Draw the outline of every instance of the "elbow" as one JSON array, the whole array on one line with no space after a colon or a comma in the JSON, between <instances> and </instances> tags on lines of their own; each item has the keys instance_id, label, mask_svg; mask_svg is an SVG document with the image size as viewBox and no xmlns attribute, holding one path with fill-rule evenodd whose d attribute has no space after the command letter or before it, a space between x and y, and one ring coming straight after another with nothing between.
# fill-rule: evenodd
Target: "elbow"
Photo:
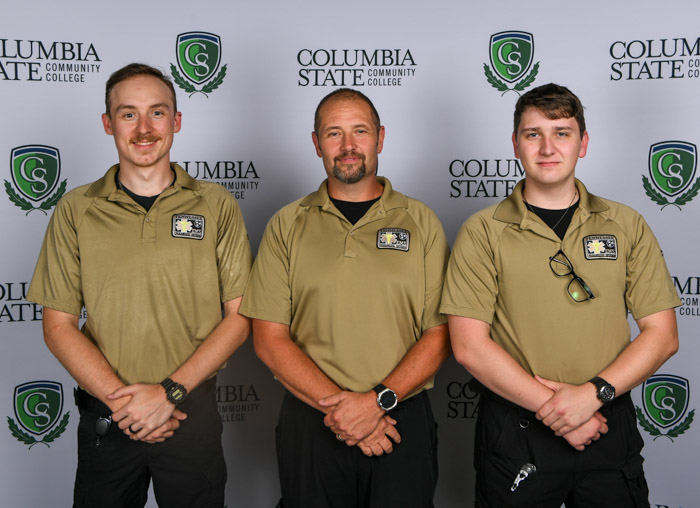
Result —
<instances>
[{"instance_id":1,"label":"elbow","mask_svg":"<svg viewBox=\"0 0 700 508\"><path fill-rule=\"evenodd\" d=\"M679 349L679 339L678 334L676 329L674 331L666 342L666 347L667 359L671 357L677 353Z\"/></svg>"},{"instance_id":2,"label":"elbow","mask_svg":"<svg viewBox=\"0 0 700 508\"><path fill-rule=\"evenodd\" d=\"M470 371L470 360L472 355L467 352L466 348L453 348L454 355L457 362L468 371Z\"/></svg>"}]
</instances>

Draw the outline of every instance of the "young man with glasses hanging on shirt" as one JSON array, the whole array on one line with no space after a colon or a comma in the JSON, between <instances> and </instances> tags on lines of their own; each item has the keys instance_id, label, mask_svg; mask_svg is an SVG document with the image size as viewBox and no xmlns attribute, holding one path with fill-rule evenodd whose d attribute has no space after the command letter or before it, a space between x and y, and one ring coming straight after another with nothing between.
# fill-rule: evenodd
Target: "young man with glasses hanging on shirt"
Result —
<instances>
[{"instance_id":1,"label":"young man with glasses hanging on shirt","mask_svg":"<svg viewBox=\"0 0 700 508\"><path fill-rule=\"evenodd\" d=\"M581 101L565 87L549 83L527 92L516 103L512 142L526 175L507 199L470 217L460 229L448 268L440 311L448 315L452 345L456 358L483 386L475 437L476 507L584 507L597 506L648 507L648 494L640 452L643 442L638 431L629 391L657 370L679 348L674 307L680 305L658 243L643 218L629 207L594 196L575 177L575 165L587 152L588 140ZM629 309L641 331L632 343L627 317Z\"/></svg>"}]
</instances>

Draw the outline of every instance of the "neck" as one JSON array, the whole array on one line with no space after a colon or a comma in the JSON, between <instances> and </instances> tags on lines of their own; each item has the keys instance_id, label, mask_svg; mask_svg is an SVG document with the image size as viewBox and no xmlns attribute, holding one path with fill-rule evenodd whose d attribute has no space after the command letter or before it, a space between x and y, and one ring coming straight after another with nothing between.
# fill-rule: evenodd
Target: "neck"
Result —
<instances>
[{"instance_id":1,"label":"neck","mask_svg":"<svg viewBox=\"0 0 700 508\"><path fill-rule=\"evenodd\" d=\"M383 192L384 188L373 175L371 178L366 178L359 182L352 184L345 184L336 180L332 177L328 179L328 193L332 198L343 201L358 202L368 201L380 197Z\"/></svg>"},{"instance_id":2,"label":"neck","mask_svg":"<svg viewBox=\"0 0 700 508\"><path fill-rule=\"evenodd\" d=\"M574 181L555 188L547 188L543 189L526 181L523 191L523 196L526 202L535 207L554 210L567 208L571 206L575 200L578 193Z\"/></svg>"},{"instance_id":3,"label":"neck","mask_svg":"<svg viewBox=\"0 0 700 508\"><path fill-rule=\"evenodd\" d=\"M118 178L122 185L126 187L135 194L146 197L160 194L173 182L173 173L169 164L166 166L154 166L146 168L135 167L128 164L124 165L120 164L120 168Z\"/></svg>"}]
</instances>

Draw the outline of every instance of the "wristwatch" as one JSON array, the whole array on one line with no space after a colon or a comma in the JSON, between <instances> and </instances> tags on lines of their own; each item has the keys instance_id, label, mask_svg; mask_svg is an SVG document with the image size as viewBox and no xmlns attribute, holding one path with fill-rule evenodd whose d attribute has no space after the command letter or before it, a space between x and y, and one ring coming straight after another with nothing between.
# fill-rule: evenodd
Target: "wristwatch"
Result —
<instances>
[{"instance_id":1,"label":"wristwatch","mask_svg":"<svg viewBox=\"0 0 700 508\"><path fill-rule=\"evenodd\" d=\"M599 400L605 404L607 404L613 401L615 397L616 393L615 387L613 386L603 379L599 377L595 377L589 381L596 386L596 395Z\"/></svg>"},{"instance_id":2,"label":"wristwatch","mask_svg":"<svg viewBox=\"0 0 700 508\"><path fill-rule=\"evenodd\" d=\"M398 402L398 399L396 393L382 384L379 384L372 389L377 393L377 402L380 408L385 411L389 411L395 408Z\"/></svg>"},{"instance_id":3,"label":"wristwatch","mask_svg":"<svg viewBox=\"0 0 700 508\"><path fill-rule=\"evenodd\" d=\"M187 396L187 392L186 388L182 385L175 382L171 378L166 378L161 384L165 390L168 401L178 407L183 403Z\"/></svg>"}]
</instances>

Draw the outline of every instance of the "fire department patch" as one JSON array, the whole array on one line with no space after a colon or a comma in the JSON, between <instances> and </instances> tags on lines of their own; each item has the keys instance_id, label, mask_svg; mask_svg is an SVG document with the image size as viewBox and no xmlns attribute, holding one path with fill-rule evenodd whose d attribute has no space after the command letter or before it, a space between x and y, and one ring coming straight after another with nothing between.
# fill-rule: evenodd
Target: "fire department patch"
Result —
<instances>
[{"instance_id":1,"label":"fire department patch","mask_svg":"<svg viewBox=\"0 0 700 508\"><path fill-rule=\"evenodd\" d=\"M584 237L583 242L585 258L589 260L598 259L606 259L615 260L618 256L617 241L615 235L593 235Z\"/></svg>"},{"instance_id":2,"label":"fire department patch","mask_svg":"<svg viewBox=\"0 0 700 508\"><path fill-rule=\"evenodd\" d=\"M172 236L178 238L203 239L205 228L205 217L200 215L180 214L174 214L172 217Z\"/></svg>"},{"instance_id":3,"label":"fire department patch","mask_svg":"<svg viewBox=\"0 0 700 508\"><path fill-rule=\"evenodd\" d=\"M404 251L408 251L410 242L410 234L408 230L397 228L383 228L377 231L377 248L382 249L390 249Z\"/></svg>"}]
</instances>

